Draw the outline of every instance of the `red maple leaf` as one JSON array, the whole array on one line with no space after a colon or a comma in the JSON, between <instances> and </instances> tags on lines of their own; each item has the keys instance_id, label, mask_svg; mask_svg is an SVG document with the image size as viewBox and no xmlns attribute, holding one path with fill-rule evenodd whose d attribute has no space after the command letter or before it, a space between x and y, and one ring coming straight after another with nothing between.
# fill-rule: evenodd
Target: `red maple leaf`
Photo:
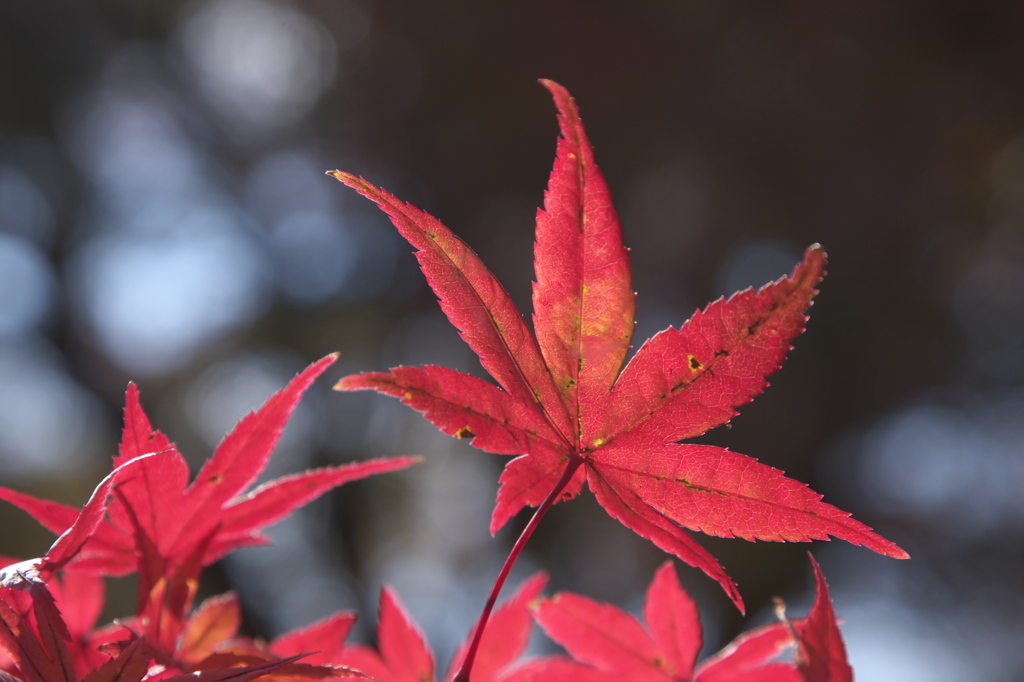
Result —
<instances>
[{"instance_id":1,"label":"red maple leaf","mask_svg":"<svg viewBox=\"0 0 1024 682\"><path fill-rule=\"evenodd\" d=\"M268 644L237 636L241 622L241 605L236 595L231 592L206 599L190 616L182 629L178 642L176 660L192 671L236 666L240 663L251 665L260 661L287 660L288 664L274 671L268 679L285 678L290 682L338 677L367 679L365 675L347 668L339 663L346 648L345 640L356 620L353 612L340 612L309 626L282 635Z\"/></svg>"},{"instance_id":2,"label":"red maple leaf","mask_svg":"<svg viewBox=\"0 0 1024 682\"><path fill-rule=\"evenodd\" d=\"M333 488L368 476L403 469L419 461L414 456L382 459L316 469L289 475L248 490L264 470L286 424L306 388L337 359L332 354L309 366L255 411L246 415L222 441L191 483L187 462L168 438L152 426L141 406L139 391L132 383L126 393L125 422L119 454L114 460L115 467L146 453L164 453L141 463L137 474L116 486L116 493L107 510L110 517L101 521L102 513L95 519L96 525L84 546L76 546L75 569L118 577L139 569L138 553L169 564L159 577L188 562L209 565L237 547L268 544L260 531ZM0 497L28 512L36 521L57 534L65 533L79 517L78 509L0 487Z\"/></svg>"},{"instance_id":3,"label":"red maple leaf","mask_svg":"<svg viewBox=\"0 0 1024 682\"><path fill-rule=\"evenodd\" d=\"M304 654L306 663L317 665L340 665L341 657L345 647L345 641L356 620L355 614L351 612L338 612L333 615L302 628L283 634L271 642L267 649L272 653L282 657L287 657Z\"/></svg>"},{"instance_id":4,"label":"red maple leaf","mask_svg":"<svg viewBox=\"0 0 1024 682\"><path fill-rule=\"evenodd\" d=\"M645 342L623 370L634 326L634 302L627 254L606 184L596 166L573 100L563 87L545 80L558 108L561 137L536 231L533 334L503 287L470 248L433 217L357 177L336 170L330 174L377 203L416 250L416 256L443 309L499 386L438 366L407 367L346 377L335 387L341 390L372 389L398 398L421 412L446 434L472 439L472 445L492 453L520 455L505 467L490 529L494 532L525 505L539 506L538 516L552 503L577 496L585 480L607 512L631 529L716 579L742 611L740 593L715 558L687 533L688 529L723 537L785 541L840 538L901 559L908 554L782 472L724 448L676 443L726 423L767 385L766 377L779 368L794 338L803 331L808 307L824 274L825 254L817 244L809 248L792 273L755 291L749 288L697 311L680 329L668 328Z\"/></svg>"},{"instance_id":5,"label":"red maple leaf","mask_svg":"<svg viewBox=\"0 0 1024 682\"><path fill-rule=\"evenodd\" d=\"M333 354L308 367L258 409L244 417L219 445L192 482L186 460L160 431L154 430L141 406L138 389L132 384L127 390L123 436L114 471L102 482L82 510L1 488L0 497L23 509L59 537L44 558L25 564L39 575L39 585L66 565L81 573L108 575L140 574L136 617L120 621L125 626L98 633L84 633L77 628L71 641L90 646L125 638L125 627L168 660L195 667L208 660L214 646L230 628L229 606L203 608L196 616L189 617L202 568L238 547L268 543L260 531L334 487L369 476L405 468L419 460L413 457L372 460L292 474L248 490L266 466L286 424L306 388L336 360ZM87 593L63 594L62 608L73 615L82 610L81 619L95 618L96 603L77 604ZM25 637L23 628L11 642L13 647ZM18 565L1 572L18 577ZM216 627L213 632L202 633L205 626ZM82 656L76 659L77 668L83 668ZM126 666L135 659L124 658Z\"/></svg>"},{"instance_id":6,"label":"red maple leaf","mask_svg":"<svg viewBox=\"0 0 1024 682\"><path fill-rule=\"evenodd\" d=\"M332 662L360 671L378 682L432 682L436 679L434 655L421 630L408 614L394 590L386 586L381 591L377 635L378 645L376 649L361 645L349 645ZM531 609L547 581L547 576L540 572L522 583L512 596L496 610L482 638L473 675L474 682L504 682L521 681L516 663L527 647L533 624ZM453 680L473 638L473 632L456 652L444 680Z\"/></svg>"},{"instance_id":7,"label":"red maple leaf","mask_svg":"<svg viewBox=\"0 0 1024 682\"><path fill-rule=\"evenodd\" d=\"M695 603L681 587L671 562L665 562L657 571L648 588L644 608L646 626L633 616L611 605L599 603L579 595L566 592L542 601L536 609L535 618L546 634L567 650L580 671L588 670L593 679L626 680L633 682L801 682L801 677L794 663L779 660L784 651L794 644L790 629L781 623L774 623L744 634L717 654L696 666L697 656L703 643L703 634ZM564 662L550 669L544 664L534 667L532 678L540 682L568 679ZM600 672L606 677L593 677Z\"/></svg>"},{"instance_id":8,"label":"red maple leaf","mask_svg":"<svg viewBox=\"0 0 1024 682\"><path fill-rule=\"evenodd\" d=\"M154 674L152 662L161 660L161 653L144 637L134 637L123 643L116 654L83 678L82 682L171 682L245 682L256 678L294 682L302 680L302 665L295 663L301 656L282 658L259 656L225 658L215 661L211 667L199 668L182 673L177 668L165 666L161 663ZM362 675L329 669L323 669L317 679L334 676L366 679Z\"/></svg>"}]
</instances>

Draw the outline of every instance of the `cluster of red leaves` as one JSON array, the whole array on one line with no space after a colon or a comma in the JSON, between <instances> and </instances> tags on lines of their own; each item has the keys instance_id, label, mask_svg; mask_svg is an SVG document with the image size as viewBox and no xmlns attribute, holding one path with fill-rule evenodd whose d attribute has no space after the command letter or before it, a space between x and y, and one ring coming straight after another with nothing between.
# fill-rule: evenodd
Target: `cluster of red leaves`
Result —
<instances>
[{"instance_id":1,"label":"cluster of red leaves","mask_svg":"<svg viewBox=\"0 0 1024 682\"><path fill-rule=\"evenodd\" d=\"M113 468L81 510L0 488L0 498L22 508L59 537L43 558L13 564L0 571L0 650L0 676L30 682L135 682L142 680L218 682L228 680L240 682L258 677L317 679L329 676L366 677L342 667L334 660L356 616L344 613L266 644L239 637L240 605L232 593L208 599L193 610L201 569L237 548L268 543L260 531L334 487L369 476L405 468L418 460L410 457L375 460L312 470L278 479L248 490L266 466L285 425L304 391L336 358L331 355L310 366L226 436L192 482L185 459L161 432L153 429L143 410L134 384L127 391L123 437ZM104 603L103 576L121 576L134 572L140 577L136 615L96 629Z\"/></svg>"},{"instance_id":2,"label":"cluster of red leaves","mask_svg":"<svg viewBox=\"0 0 1024 682\"><path fill-rule=\"evenodd\" d=\"M661 566L648 588L644 612L645 625L626 612L572 593L560 593L549 599L540 596L547 580L545 574L537 574L522 583L510 599L497 609L484 633L472 678L473 682L771 682L852 682L852 676L823 575L812 558L818 594L807 618L767 625L744 634L699 665L695 663L704 639L695 603L681 587L670 561ZM363 671L380 682L433 682L436 678L433 652L395 594L387 587L381 593L376 649L355 645L344 648L338 659L344 666ZM569 654L524 659L534 621ZM461 665L471 638L454 655L444 680L452 681Z\"/></svg>"},{"instance_id":3,"label":"cluster of red leaves","mask_svg":"<svg viewBox=\"0 0 1024 682\"><path fill-rule=\"evenodd\" d=\"M444 310L499 385L441 367L405 367L344 378L341 390L372 389L401 398L446 432L489 452L514 456L503 473L491 527L493 533L525 506L539 507L503 568L482 617L453 658L446 680L482 682L611 682L847 682L853 679L823 577L812 559L818 594L808 617L754 629L697 666L703 636L694 601L681 589L671 562L660 567L648 589L643 623L616 608L568 592L542 599L546 577L534 575L491 615L498 592L522 546L550 505L577 496L587 484L605 510L628 527L717 580L742 610L740 594L721 566L685 530L750 539L805 541L835 536L897 558L907 554L781 472L726 449L678 443L724 423L765 387L802 329L825 264L824 251L812 245L790 276L712 303L677 330L670 327L646 342L626 365L634 323L629 264L619 225L572 99L559 85L546 81L558 108L562 135L537 229L534 334L480 258L436 219L353 175L333 174L379 204L413 246ZM0 682L242 682L259 677L295 681L347 676L389 682L430 682L436 679L434 654L390 587L382 589L376 648L345 643L356 616L345 611L268 643L239 636L241 608L231 592L194 605L202 569L237 548L268 543L261 531L335 486L412 465L417 458L400 457L311 470L250 488L265 468L286 423L307 387L335 361L331 355L310 366L227 435L193 480L176 446L150 424L134 385L127 391L123 437L111 471L80 510L0 487L0 498L18 506L59 537L42 558L8 564L0 573ZM103 577L138 573L138 604L134 616L96 627L104 602ZM535 621L568 655L523 659Z\"/></svg>"}]
</instances>

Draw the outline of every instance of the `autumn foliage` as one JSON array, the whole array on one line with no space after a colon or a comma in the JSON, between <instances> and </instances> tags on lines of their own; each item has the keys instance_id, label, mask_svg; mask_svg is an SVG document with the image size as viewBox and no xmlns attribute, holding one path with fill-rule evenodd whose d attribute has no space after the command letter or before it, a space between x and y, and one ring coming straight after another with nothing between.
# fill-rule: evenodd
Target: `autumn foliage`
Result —
<instances>
[{"instance_id":1,"label":"autumn foliage","mask_svg":"<svg viewBox=\"0 0 1024 682\"><path fill-rule=\"evenodd\" d=\"M690 531L749 540L806 541L835 537L899 559L907 554L781 471L725 448L681 442L724 424L766 387L805 325L807 311L825 273L825 252L813 244L788 276L711 303L677 328L670 327L644 342L627 363L635 324L629 260L607 187L594 160L574 102L563 87L545 80L558 108L561 137L536 231L532 329L477 254L436 219L356 176L336 171L331 174L380 205L412 247L443 309L496 383L438 366L405 367L344 377L338 390L370 389L401 399L445 432L488 452L512 457L504 469L490 526L494 533L525 507L537 508L496 580L491 596L445 674L438 677L435 654L391 587L381 590L376 647L346 642L356 615L344 612L269 642L242 637L240 601L231 592L195 604L202 569L237 548L268 543L261 531L338 485L411 466L414 457L371 460L297 473L253 488L303 393L335 360L331 355L311 365L229 433L193 479L175 444L151 425L134 384L127 389L121 445L110 472L80 510L0 487L0 498L19 507L58 537L43 557L10 564L0 574L0 677L27 682L133 682L142 681L361 678L384 682L600 680L727 682L760 681L840 682L853 679L824 578L812 558L817 597L808 616L759 627L698 664L703 637L696 606L679 584L672 561L659 567L648 588L642 621L616 608L570 592L544 597L545 574L530 577L499 607L496 600L513 564L548 509L589 487L602 507L621 524L714 579L742 611L740 589ZM97 627L104 601L103 577L138 574L138 602L134 615ZM525 657L534 623L566 651L563 656Z\"/></svg>"}]
</instances>

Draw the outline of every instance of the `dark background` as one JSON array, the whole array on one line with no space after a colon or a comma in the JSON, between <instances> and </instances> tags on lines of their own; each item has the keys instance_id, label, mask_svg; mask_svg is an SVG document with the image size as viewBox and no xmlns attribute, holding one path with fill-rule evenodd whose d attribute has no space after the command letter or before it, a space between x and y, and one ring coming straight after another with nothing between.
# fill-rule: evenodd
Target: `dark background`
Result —
<instances>
[{"instance_id":1,"label":"dark background","mask_svg":"<svg viewBox=\"0 0 1024 682\"><path fill-rule=\"evenodd\" d=\"M529 311L533 214L541 200L557 138L553 105L537 78L557 79L574 94L620 213L638 292L638 342L723 294L788 273L808 243L823 243L831 261L806 334L770 387L731 426L704 437L784 470L909 550L914 560L900 563L839 542L812 546L830 581L859 680L1019 680L1023 674L1024 525L1024 6L1016 2L753 2L694 0L539 2L304 0L109 1L1 0L0 25L0 483L70 503L82 503L115 453L125 384L134 379L152 418L198 465L235 421L312 360L337 349L343 358L308 395L280 447L272 474L386 454L425 454L425 463L406 473L349 485L276 529L276 548L240 552L210 577L206 590L240 589L252 632L270 636L346 607L359 610L369 639L379 583L394 583L444 660L472 623L521 519L490 541L486 528L502 460L440 435L414 412L383 396L331 393L329 386L345 373L429 362L479 372L479 365L444 319L404 243L374 207L322 173L335 167L362 175L436 215L479 252L525 311ZM552 511L513 578L548 569L554 589L573 589L635 610L662 553L615 523L587 496ZM783 595L798 615L810 600L806 546L710 539L707 543L738 582L756 623L770 619L771 596ZM680 564L680 576L701 604L710 652L747 626L711 581ZM3 554L37 557L51 540L19 511L0 508ZM127 615L133 598L126 584L106 615Z\"/></svg>"}]
</instances>

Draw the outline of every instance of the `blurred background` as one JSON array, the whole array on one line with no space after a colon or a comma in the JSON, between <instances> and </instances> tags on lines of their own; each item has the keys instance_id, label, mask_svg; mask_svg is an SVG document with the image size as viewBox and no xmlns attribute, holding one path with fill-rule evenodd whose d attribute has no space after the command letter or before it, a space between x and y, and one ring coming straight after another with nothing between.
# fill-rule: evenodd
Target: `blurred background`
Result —
<instances>
[{"instance_id":1,"label":"blurred background","mask_svg":"<svg viewBox=\"0 0 1024 682\"><path fill-rule=\"evenodd\" d=\"M537 78L555 78L575 95L622 219L638 294L637 343L717 297L788 273L808 243L822 242L831 261L806 334L771 387L731 424L703 438L785 470L910 551L913 561L899 562L838 542L813 545L830 581L854 665L861 680L1020 680L1024 672L1024 254L1024 5L1009 0L822 3L684 0L498 2L383 0L0 0L0 483L71 504L82 504L116 452L125 385L134 380L153 419L198 466L232 425L312 360L338 350L342 360L308 394L282 442L268 475L383 455L424 454L425 463L407 472L348 485L274 529L275 547L239 552L207 576L206 592L240 589L251 633L271 636L347 607L362 614L355 640L372 641L378 586L394 584L444 661L472 624L524 517L490 540L486 526L503 460L443 436L392 398L329 389L345 373L432 362L480 373L479 364L441 314L406 245L371 204L323 174L334 167L360 174L437 216L474 247L529 312L533 220L553 158L557 131L553 106ZM635 611L663 554L613 521L587 495L552 510L512 578L549 570L552 589L572 589ZM708 653L770 614L771 596L782 595L799 616L811 601L807 546L707 539L745 595L752 617L744 621L710 579L680 563L680 576L702 605ZM38 557L53 539L13 507L3 506L0 515L4 554ZM135 596L125 583L105 616L128 615Z\"/></svg>"}]
</instances>

